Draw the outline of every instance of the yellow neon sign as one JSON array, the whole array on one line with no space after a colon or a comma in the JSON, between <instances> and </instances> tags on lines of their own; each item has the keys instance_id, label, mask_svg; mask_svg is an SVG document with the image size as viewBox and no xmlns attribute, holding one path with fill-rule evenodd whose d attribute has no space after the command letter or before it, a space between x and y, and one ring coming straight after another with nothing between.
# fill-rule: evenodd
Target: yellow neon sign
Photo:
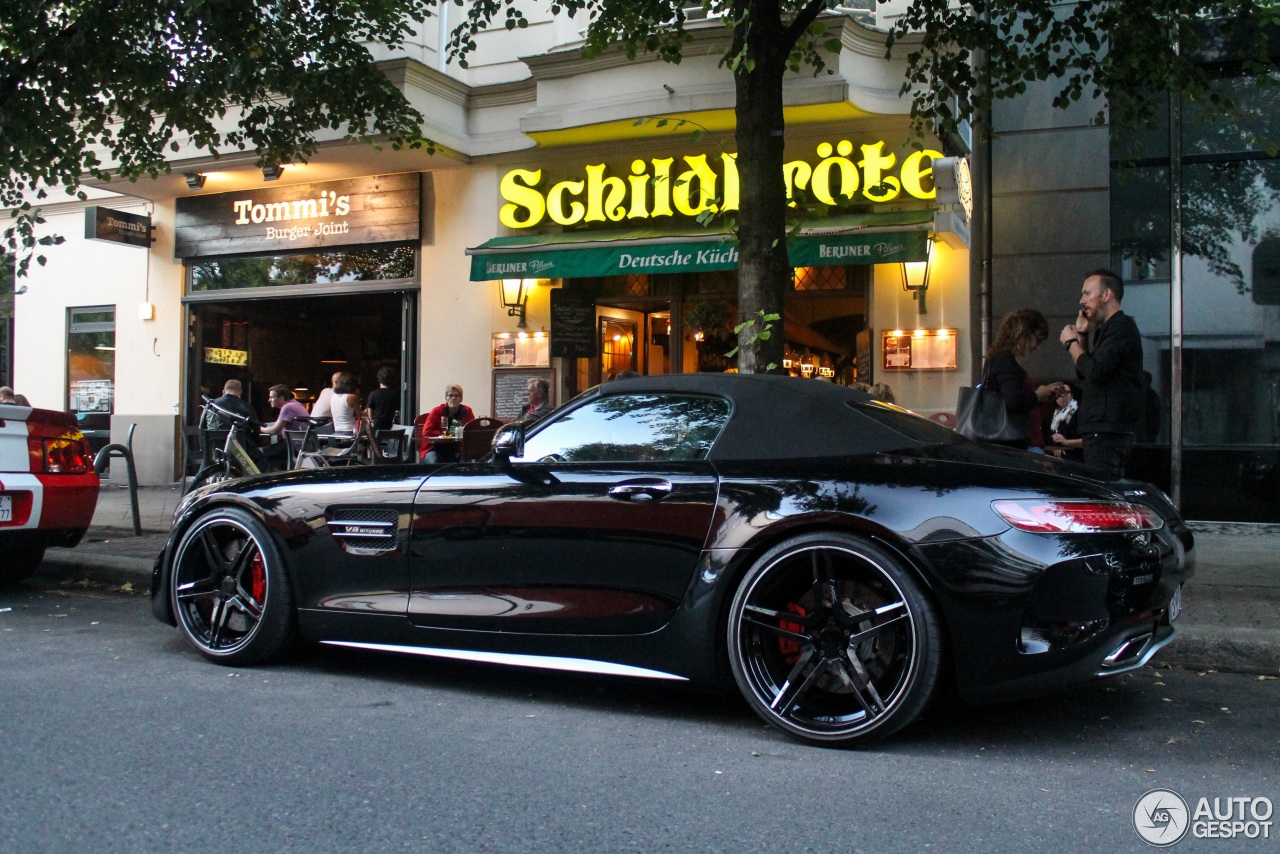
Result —
<instances>
[{"instance_id":1,"label":"yellow neon sign","mask_svg":"<svg viewBox=\"0 0 1280 854\"><path fill-rule=\"evenodd\" d=\"M565 178L542 192L543 170L512 169L501 178L500 191L505 203L498 214L502 224L512 229L534 228L546 219L563 226L680 216L694 218L705 212L738 211L740 185L735 154L720 154L717 163L702 154L682 157L680 166L673 157L632 161L628 176L609 175L605 164L585 165L583 178ZM817 146L817 165L801 160L784 163L783 172L790 206L796 206L795 193L805 191L823 204L834 206L864 200L874 203L890 202L904 194L915 199L932 200L936 195L932 179L932 160L943 154L928 148L905 157L899 167L896 154L884 151L885 141L861 145L856 161L853 142L842 140L834 145L825 141Z\"/></svg>"}]
</instances>

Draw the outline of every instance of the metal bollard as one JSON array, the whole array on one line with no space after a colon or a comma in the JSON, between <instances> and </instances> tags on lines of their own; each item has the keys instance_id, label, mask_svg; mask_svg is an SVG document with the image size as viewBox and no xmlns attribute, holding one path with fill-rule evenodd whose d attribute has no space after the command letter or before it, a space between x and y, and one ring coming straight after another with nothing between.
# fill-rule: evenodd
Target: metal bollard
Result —
<instances>
[{"instance_id":1,"label":"metal bollard","mask_svg":"<svg viewBox=\"0 0 1280 854\"><path fill-rule=\"evenodd\" d=\"M138 502L136 470L132 450L132 443L133 435L137 425L133 422L130 426L125 446L114 442L105 446L97 453L94 462L95 471L100 475L109 464L111 457L120 457L124 459L126 464L132 515L134 535L138 537L142 535Z\"/></svg>"}]
</instances>

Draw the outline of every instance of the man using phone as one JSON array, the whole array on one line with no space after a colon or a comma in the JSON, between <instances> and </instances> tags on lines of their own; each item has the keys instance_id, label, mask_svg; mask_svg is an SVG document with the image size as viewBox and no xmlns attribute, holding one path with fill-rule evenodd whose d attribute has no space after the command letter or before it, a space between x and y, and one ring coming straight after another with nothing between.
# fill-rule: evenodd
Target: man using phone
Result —
<instances>
[{"instance_id":1,"label":"man using phone","mask_svg":"<svg viewBox=\"0 0 1280 854\"><path fill-rule=\"evenodd\" d=\"M1078 411L1078 428L1084 440L1084 462L1117 478L1122 477L1134 443L1134 433L1143 415L1143 359L1141 338L1136 323L1120 309L1124 288L1122 279L1111 270L1097 269L1087 273L1081 291L1080 312L1074 324L1066 324L1059 338L1075 364L1078 376L1084 383Z\"/></svg>"}]
</instances>

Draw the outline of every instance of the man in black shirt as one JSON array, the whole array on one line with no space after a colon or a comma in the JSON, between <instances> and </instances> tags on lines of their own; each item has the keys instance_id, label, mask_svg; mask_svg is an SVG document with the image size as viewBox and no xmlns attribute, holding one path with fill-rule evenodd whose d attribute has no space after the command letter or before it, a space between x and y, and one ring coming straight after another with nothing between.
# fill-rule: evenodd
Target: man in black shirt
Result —
<instances>
[{"instance_id":1,"label":"man in black shirt","mask_svg":"<svg viewBox=\"0 0 1280 854\"><path fill-rule=\"evenodd\" d=\"M390 387L397 379L396 370L388 365L378 369L377 376L379 388L370 393L367 403L367 414L375 431L380 430L391 430L399 402L399 391Z\"/></svg>"},{"instance_id":2,"label":"man in black shirt","mask_svg":"<svg viewBox=\"0 0 1280 854\"><path fill-rule=\"evenodd\" d=\"M1084 462L1114 477L1123 477L1127 460L1133 448L1135 431L1141 423L1143 412L1143 360L1141 336L1135 322L1121 310L1124 286L1120 277L1112 271L1099 268L1087 274L1081 290L1080 314L1074 324L1066 324L1059 338L1075 364L1078 375L1083 382L1083 392L1078 411L1078 428L1084 439Z\"/></svg>"}]
</instances>

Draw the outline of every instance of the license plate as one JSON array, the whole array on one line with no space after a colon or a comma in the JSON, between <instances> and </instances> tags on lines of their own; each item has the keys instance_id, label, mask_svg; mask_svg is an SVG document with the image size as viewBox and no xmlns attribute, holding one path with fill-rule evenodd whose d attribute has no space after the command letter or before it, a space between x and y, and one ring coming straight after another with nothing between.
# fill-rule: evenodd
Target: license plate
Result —
<instances>
[{"instance_id":1,"label":"license plate","mask_svg":"<svg viewBox=\"0 0 1280 854\"><path fill-rule=\"evenodd\" d=\"M0 523L13 521L12 496L6 495L0 495Z\"/></svg>"},{"instance_id":2,"label":"license plate","mask_svg":"<svg viewBox=\"0 0 1280 854\"><path fill-rule=\"evenodd\" d=\"M1177 619L1181 612L1182 608L1182 587L1180 584L1172 596L1168 606L1168 612L1170 624Z\"/></svg>"}]
</instances>

